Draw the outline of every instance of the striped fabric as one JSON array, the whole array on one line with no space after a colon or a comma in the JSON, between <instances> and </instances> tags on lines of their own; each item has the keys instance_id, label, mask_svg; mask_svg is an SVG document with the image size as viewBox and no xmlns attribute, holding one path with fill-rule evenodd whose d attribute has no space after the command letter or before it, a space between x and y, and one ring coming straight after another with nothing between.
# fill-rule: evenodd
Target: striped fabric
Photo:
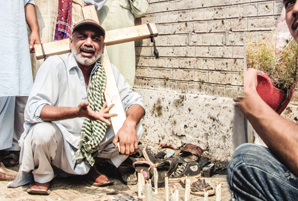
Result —
<instances>
[{"instance_id":1,"label":"striped fabric","mask_svg":"<svg viewBox=\"0 0 298 201\"><path fill-rule=\"evenodd\" d=\"M76 160L76 165L84 161L88 162L92 167L96 161L94 159L97 155L99 151L99 144L103 138L106 132L107 124L99 120L95 121L91 121L91 120L85 117L82 128L81 135L81 139L80 143L79 148L75 154ZM97 65L96 72L92 76L92 80L88 90L88 99L90 108L95 112L99 112L102 107L104 103L104 93L106 81L105 71L101 64L102 63L98 60L95 65Z\"/></svg>"}]
</instances>

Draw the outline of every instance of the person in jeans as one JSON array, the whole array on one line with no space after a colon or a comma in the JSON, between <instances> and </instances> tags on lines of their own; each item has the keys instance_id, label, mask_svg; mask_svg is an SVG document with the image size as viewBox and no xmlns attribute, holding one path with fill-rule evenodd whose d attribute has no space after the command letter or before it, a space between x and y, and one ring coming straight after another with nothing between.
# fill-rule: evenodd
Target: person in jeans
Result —
<instances>
[{"instance_id":1,"label":"person in jeans","mask_svg":"<svg viewBox=\"0 0 298 201\"><path fill-rule=\"evenodd\" d=\"M294 123L283 118L267 105L258 94L256 89L257 85L257 71L251 68L244 74L244 98L236 100L238 108L243 112L259 135L269 148L253 144L244 144L238 147L235 151L234 157L228 166L228 174L227 179L235 200L282 200L293 201L298 199L298 126ZM286 22L291 34L296 42L298 42L298 2L295 0L283 0L286 11Z\"/></svg>"}]
</instances>

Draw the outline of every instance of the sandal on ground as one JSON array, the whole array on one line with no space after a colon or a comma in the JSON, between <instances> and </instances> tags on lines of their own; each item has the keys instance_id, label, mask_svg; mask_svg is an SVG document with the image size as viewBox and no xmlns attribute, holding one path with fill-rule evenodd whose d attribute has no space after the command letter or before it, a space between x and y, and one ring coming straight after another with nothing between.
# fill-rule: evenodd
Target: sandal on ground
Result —
<instances>
[{"instance_id":1,"label":"sandal on ground","mask_svg":"<svg viewBox=\"0 0 298 201\"><path fill-rule=\"evenodd\" d=\"M137 178L135 168L133 166L133 161L129 156L118 168L118 170L124 183L128 185L136 185L137 183Z\"/></svg>"},{"instance_id":2,"label":"sandal on ground","mask_svg":"<svg viewBox=\"0 0 298 201\"><path fill-rule=\"evenodd\" d=\"M6 168L2 162L0 162L0 181L11 181L15 179L17 175L17 172Z\"/></svg>"},{"instance_id":3,"label":"sandal on ground","mask_svg":"<svg viewBox=\"0 0 298 201\"><path fill-rule=\"evenodd\" d=\"M158 175L158 187L164 187L165 183L165 175L170 175L176 170L178 166L178 162L177 158L168 158L170 159L166 159L160 163L158 163L155 165L157 169ZM151 182L152 180L152 184L154 187L154 177L153 175Z\"/></svg>"},{"instance_id":4,"label":"sandal on ground","mask_svg":"<svg viewBox=\"0 0 298 201\"><path fill-rule=\"evenodd\" d=\"M198 162L203 152L203 151L199 146L189 143L182 145L180 153L180 156L187 162L194 161Z\"/></svg>"},{"instance_id":5,"label":"sandal on ground","mask_svg":"<svg viewBox=\"0 0 298 201\"><path fill-rule=\"evenodd\" d=\"M10 151L2 160L4 165L7 167L11 167L15 166L19 164L19 151Z\"/></svg>"},{"instance_id":6,"label":"sandal on ground","mask_svg":"<svg viewBox=\"0 0 298 201\"><path fill-rule=\"evenodd\" d=\"M189 177L200 178L201 176L200 171L200 167L198 163L193 161L191 162L185 162L179 165L177 169L172 173L169 178L169 182L172 183L178 182L183 178L187 176Z\"/></svg>"},{"instance_id":7,"label":"sandal on ground","mask_svg":"<svg viewBox=\"0 0 298 201\"><path fill-rule=\"evenodd\" d=\"M51 191L50 190L50 182L45 183L41 183L35 182L33 179L29 185L29 189L27 189L27 192L30 194L48 195L49 195Z\"/></svg>"},{"instance_id":8,"label":"sandal on ground","mask_svg":"<svg viewBox=\"0 0 298 201\"><path fill-rule=\"evenodd\" d=\"M205 191L207 191L209 196L211 196L215 194L215 191L211 185L205 182L205 179L198 179L197 181L193 182L191 182L190 193L195 195L204 196ZM185 183L184 181L180 181L181 185L185 188Z\"/></svg>"},{"instance_id":9,"label":"sandal on ground","mask_svg":"<svg viewBox=\"0 0 298 201\"><path fill-rule=\"evenodd\" d=\"M103 174L102 174L96 170L94 166L93 166L88 173L85 178L86 178L86 181L92 185L100 187L111 185L115 182L113 180L109 180L107 176Z\"/></svg>"},{"instance_id":10,"label":"sandal on ground","mask_svg":"<svg viewBox=\"0 0 298 201\"><path fill-rule=\"evenodd\" d=\"M149 162L145 161L137 161L133 163L133 167L135 170L135 171L143 174L145 180L146 180L150 179L153 172L153 169L150 167L152 167Z\"/></svg>"}]
</instances>

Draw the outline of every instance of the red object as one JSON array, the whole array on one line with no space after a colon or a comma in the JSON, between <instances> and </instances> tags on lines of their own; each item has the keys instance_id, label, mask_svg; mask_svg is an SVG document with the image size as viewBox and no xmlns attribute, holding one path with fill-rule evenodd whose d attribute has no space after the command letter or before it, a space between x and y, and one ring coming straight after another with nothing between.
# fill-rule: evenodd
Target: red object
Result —
<instances>
[{"instance_id":1,"label":"red object","mask_svg":"<svg viewBox=\"0 0 298 201\"><path fill-rule=\"evenodd\" d=\"M282 112L286 107L290 101L295 89L295 87L294 86L291 93L287 98L285 95L283 91L273 86L273 83L268 75L264 73L258 73L257 79L258 79L257 91L261 98L274 110L279 114L283 113Z\"/></svg>"}]
</instances>

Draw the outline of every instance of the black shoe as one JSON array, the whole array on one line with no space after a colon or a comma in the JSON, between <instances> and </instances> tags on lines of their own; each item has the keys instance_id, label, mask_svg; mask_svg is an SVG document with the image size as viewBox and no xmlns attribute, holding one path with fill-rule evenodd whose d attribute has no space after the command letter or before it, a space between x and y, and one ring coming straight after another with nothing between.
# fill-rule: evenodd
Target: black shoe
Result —
<instances>
[{"instance_id":1,"label":"black shoe","mask_svg":"<svg viewBox=\"0 0 298 201\"><path fill-rule=\"evenodd\" d=\"M198 163L193 161L191 162L185 162L178 166L178 168L170 175L169 182L178 182L182 179L181 178L188 176L189 177L199 177L200 175L200 167Z\"/></svg>"}]
</instances>

